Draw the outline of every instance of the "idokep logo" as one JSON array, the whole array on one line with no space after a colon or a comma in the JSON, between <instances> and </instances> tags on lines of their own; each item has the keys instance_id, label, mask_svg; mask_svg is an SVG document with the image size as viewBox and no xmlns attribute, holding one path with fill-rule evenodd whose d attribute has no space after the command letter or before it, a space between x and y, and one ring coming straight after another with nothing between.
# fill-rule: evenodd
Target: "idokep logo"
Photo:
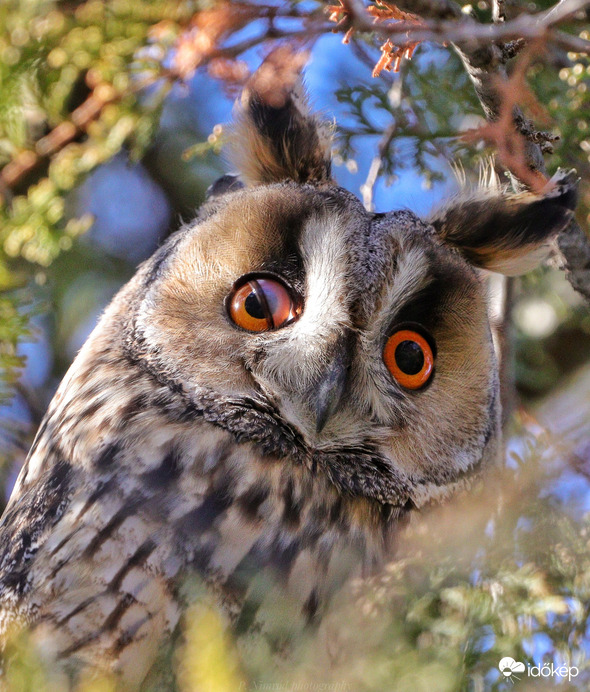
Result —
<instances>
[{"instance_id":1,"label":"idokep logo","mask_svg":"<svg viewBox=\"0 0 590 692\"><path fill-rule=\"evenodd\" d=\"M579 672L578 667L562 665L556 667L554 663L548 663L537 666L525 665L523 662L517 661L511 657L503 657L497 666L504 677L514 684L514 681L521 678L524 672L527 677L540 678L559 677L568 679L568 681L578 676Z\"/></svg>"},{"instance_id":2,"label":"idokep logo","mask_svg":"<svg viewBox=\"0 0 590 692\"><path fill-rule=\"evenodd\" d=\"M521 679L515 674L525 672L525 663L515 661L512 657L503 657L500 661L498 666L502 674L507 678L512 681L514 677L514 679Z\"/></svg>"}]
</instances>

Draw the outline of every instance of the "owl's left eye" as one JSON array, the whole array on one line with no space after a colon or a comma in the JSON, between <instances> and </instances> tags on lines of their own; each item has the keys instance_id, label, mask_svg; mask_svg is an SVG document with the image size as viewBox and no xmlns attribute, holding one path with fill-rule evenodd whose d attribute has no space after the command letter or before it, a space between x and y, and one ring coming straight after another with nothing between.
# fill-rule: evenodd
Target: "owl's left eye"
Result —
<instances>
[{"instance_id":1,"label":"owl's left eye","mask_svg":"<svg viewBox=\"0 0 590 692\"><path fill-rule=\"evenodd\" d=\"M387 340L383 353L383 360L391 374L403 388L411 390L421 389L429 382L434 372L434 343L431 347L430 340L421 333L411 328L402 328L394 332Z\"/></svg>"},{"instance_id":2,"label":"owl's left eye","mask_svg":"<svg viewBox=\"0 0 590 692\"><path fill-rule=\"evenodd\" d=\"M302 308L301 301L294 291L276 277L267 275L246 275L236 283L227 300L227 308L230 319L238 326L248 331L259 332L276 329L285 326L294 320L300 315Z\"/></svg>"}]
</instances>

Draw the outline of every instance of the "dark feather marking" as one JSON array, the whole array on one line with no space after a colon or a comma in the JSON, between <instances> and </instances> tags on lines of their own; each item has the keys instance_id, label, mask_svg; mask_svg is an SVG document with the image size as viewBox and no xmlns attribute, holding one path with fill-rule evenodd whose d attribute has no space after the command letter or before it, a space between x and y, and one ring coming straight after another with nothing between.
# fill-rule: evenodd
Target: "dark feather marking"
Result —
<instances>
[{"instance_id":1,"label":"dark feather marking","mask_svg":"<svg viewBox=\"0 0 590 692\"><path fill-rule=\"evenodd\" d=\"M190 564L192 568L193 568L201 574L205 575L207 573L212 555L215 551L215 544L205 544L195 549L191 557Z\"/></svg>"},{"instance_id":2,"label":"dark feather marking","mask_svg":"<svg viewBox=\"0 0 590 692\"><path fill-rule=\"evenodd\" d=\"M96 502L102 497L113 490L119 488L119 482L116 476L114 476L104 481L99 482L94 490L88 498L78 515L78 519L85 515L88 510L95 506Z\"/></svg>"},{"instance_id":3,"label":"dark feather marking","mask_svg":"<svg viewBox=\"0 0 590 692\"><path fill-rule=\"evenodd\" d=\"M382 524L388 524L395 515L399 512L399 508L392 505L382 504L377 509L380 519Z\"/></svg>"},{"instance_id":4,"label":"dark feather marking","mask_svg":"<svg viewBox=\"0 0 590 692\"><path fill-rule=\"evenodd\" d=\"M178 520L177 527L180 531L192 533L205 531L211 527L215 520L231 506L233 499L227 487L212 490L204 499L202 503L196 508L190 511Z\"/></svg>"},{"instance_id":5,"label":"dark feather marking","mask_svg":"<svg viewBox=\"0 0 590 692\"><path fill-rule=\"evenodd\" d=\"M250 630L255 621L256 615L261 605L258 599L251 598L246 600L243 604L233 629L236 637L246 633Z\"/></svg>"},{"instance_id":6,"label":"dark feather marking","mask_svg":"<svg viewBox=\"0 0 590 692\"><path fill-rule=\"evenodd\" d=\"M12 570L5 575L0 581L1 588L13 591L19 598L24 594L28 580L29 571L28 567L25 567L17 570Z\"/></svg>"},{"instance_id":7,"label":"dark feather marking","mask_svg":"<svg viewBox=\"0 0 590 692\"><path fill-rule=\"evenodd\" d=\"M125 593L114 609L109 615L102 626L95 631L88 634L59 653L59 658L66 658L99 638L102 634L114 630L129 607L138 601L130 593Z\"/></svg>"},{"instance_id":8,"label":"dark feather marking","mask_svg":"<svg viewBox=\"0 0 590 692\"><path fill-rule=\"evenodd\" d=\"M129 401L121 410L119 415L120 417L120 425L122 428L127 425L130 420L140 413L149 408L150 403L150 399L149 395L145 393L141 393Z\"/></svg>"},{"instance_id":9,"label":"dark feather marking","mask_svg":"<svg viewBox=\"0 0 590 692\"><path fill-rule=\"evenodd\" d=\"M12 555L14 560L19 564L25 557L31 546L32 542L30 532L26 529L20 529L16 535L14 541L16 547Z\"/></svg>"},{"instance_id":10,"label":"dark feather marking","mask_svg":"<svg viewBox=\"0 0 590 692\"><path fill-rule=\"evenodd\" d=\"M103 448L100 451L97 457L94 461L94 465L100 470L107 470L111 468L116 460L117 456L123 447L120 442L114 442L108 444Z\"/></svg>"},{"instance_id":11,"label":"dark feather marking","mask_svg":"<svg viewBox=\"0 0 590 692\"><path fill-rule=\"evenodd\" d=\"M142 543L131 557L115 575L109 585L109 590L116 591L120 588L125 577L132 568L142 566L155 549L156 545L152 539L148 539Z\"/></svg>"},{"instance_id":12,"label":"dark feather marking","mask_svg":"<svg viewBox=\"0 0 590 692\"><path fill-rule=\"evenodd\" d=\"M181 452L173 447L164 458L158 467L142 474L142 478L150 488L158 489L167 487L180 477L182 470L181 460L182 456Z\"/></svg>"},{"instance_id":13,"label":"dark feather marking","mask_svg":"<svg viewBox=\"0 0 590 692\"><path fill-rule=\"evenodd\" d=\"M72 468L70 463L60 458L53 466L50 471L46 482L43 489L45 493L53 493L59 490L63 490L67 485L71 478Z\"/></svg>"},{"instance_id":14,"label":"dark feather marking","mask_svg":"<svg viewBox=\"0 0 590 692\"><path fill-rule=\"evenodd\" d=\"M261 604L261 599L254 594L249 598L244 600L245 595L254 579L260 572L261 565L260 556L260 549L256 542L238 564L231 575L227 579L224 586L224 590L228 591L236 601L244 601L240 613L234 626L237 636L248 631L251 627Z\"/></svg>"},{"instance_id":15,"label":"dark feather marking","mask_svg":"<svg viewBox=\"0 0 590 692\"><path fill-rule=\"evenodd\" d=\"M285 546L277 542L273 547L269 561L272 567L274 567L281 576L287 577L294 562L300 552L302 547L300 541L295 539Z\"/></svg>"},{"instance_id":16,"label":"dark feather marking","mask_svg":"<svg viewBox=\"0 0 590 692\"><path fill-rule=\"evenodd\" d=\"M49 574L49 578L53 581L62 568L68 564L70 560L70 556L66 556L57 562L57 563L52 569ZM71 533L71 536L78 532L76 530Z\"/></svg>"},{"instance_id":17,"label":"dark feather marking","mask_svg":"<svg viewBox=\"0 0 590 692\"><path fill-rule=\"evenodd\" d=\"M65 624L69 620L73 617L81 612L87 607L93 603L101 594L97 594L87 598L82 601L74 608L64 616L55 623L59 627ZM42 617L41 620L46 619Z\"/></svg>"},{"instance_id":18,"label":"dark feather marking","mask_svg":"<svg viewBox=\"0 0 590 692\"><path fill-rule=\"evenodd\" d=\"M153 618L153 613L148 612L145 616L129 627L116 639L110 650L110 654L116 659L128 645L138 641L146 636L145 634L138 638L136 635L139 629Z\"/></svg>"},{"instance_id":19,"label":"dark feather marking","mask_svg":"<svg viewBox=\"0 0 590 692\"><path fill-rule=\"evenodd\" d=\"M346 516L343 510L343 504L342 497L338 495L335 501L330 508L329 516L329 520L331 525L340 524L344 520L348 523L346 520Z\"/></svg>"},{"instance_id":20,"label":"dark feather marking","mask_svg":"<svg viewBox=\"0 0 590 692\"><path fill-rule=\"evenodd\" d=\"M96 631L88 634L71 645L62 650L58 655L58 658L66 658L80 649L98 639L102 633L102 628Z\"/></svg>"},{"instance_id":21,"label":"dark feather marking","mask_svg":"<svg viewBox=\"0 0 590 692\"><path fill-rule=\"evenodd\" d=\"M225 586L233 592L237 594L244 594L255 575L259 573L262 564L261 555L260 540L253 544L248 552L244 555L231 574L226 578Z\"/></svg>"},{"instance_id":22,"label":"dark feather marking","mask_svg":"<svg viewBox=\"0 0 590 692\"><path fill-rule=\"evenodd\" d=\"M262 567L268 566L276 571L281 577L287 577L293 563L304 546L300 540L295 538L285 545L283 542L286 538L280 533L269 547L265 545L267 538L263 537L254 543L248 552L238 564L233 572L226 581L226 585L238 591L245 591L253 577L258 573Z\"/></svg>"},{"instance_id":23,"label":"dark feather marking","mask_svg":"<svg viewBox=\"0 0 590 692\"><path fill-rule=\"evenodd\" d=\"M260 506L265 502L269 495L270 491L269 486L261 484L255 484L250 487L237 499L236 504L246 519L253 521L260 518L259 513Z\"/></svg>"},{"instance_id":24,"label":"dark feather marking","mask_svg":"<svg viewBox=\"0 0 590 692\"><path fill-rule=\"evenodd\" d=\"M27 463L34 453L40 441L44 436L50 421L50 417L48 414L42 421L40 426L36 434L32 445L29 452L26 463Z\"/></svg>"},{"instance_id":25,"label":"dark feather marking","mask_svg":"<svg viewBox=\"0 0 590 692\"><path fill-rule=\"evenodd\" d=\"M83 553L83 557L90 557L106 542L128 517L132 516L137 513L138 507L142 504L143 498L136 496L133 498L126 498L123 505L113 516L109 521L89 542Z\"/></svg>"},{"instance_id":26,"label":"dark feather marking","mask_svg":"<svg viewBox=\"0 0 590 692\"><path fill-rule=\"evenodd\" d=\"M319 595L317 589L314 588L306 600L303 606L302 611L307 620L310 621L314 619L318 612L320 601Z\"/></svg>"},{"instance_id":27,"label":"dark feather marking","mask_svg":"<svg viewBox=\"0 0 590 692\"><path fill-rule=\"evenodd\" d=\"M105 402L98 399L91 404L84 408L80 412L76 411L75 419L80 421L88 419L92 419L95 415L105 404Z\"/></svg>"},{"instance_id":28,"label":"dark feather marking","mask_svg":"<svg viewBox=\"0 0 590 692\"><path fill-rule=\"evenodd\" d=\"M383 503L389 503L392 498L397 498L401 502L405 502L409 494L409 487L400 475L394 470L386 459L374 451L361 449L357 450L343 449L329 452L315 450L313 457L331 482L342 492L348 495L369 497Z\"/></svg>"},{"instance_id":29,"label":"dark feather marking","mask_svg":"<svg viewBox=\"0 0 590 692\"><path fill-rule=\"evenodd\" d=\"M39 483L27 490L16 504L10 506L4 515L0 528L0 593L4 590L16 592L18 596L22 596L27 587L29 565L36 553L31 547L40 535L52 528L62 515L68 500L73 471L71 465L67 461L59 460L41 475ZM54 453L58 452L57 445L52 445ZM26 532L20 527L27 526Z\"/></svg>"},{"instance_id":30,"label":"dark feather marking","mask_svg":"<svg viewBox=\"0 0 590 692\"><path fill-rule=\"evenodd\" d=\"M99 483L93 492L89 497L80 511L78 515L78 522L86 513L90 509L95 506L96 501L105 494L117 486L116 478L111 478L106 481ZM78 532L84 528L84 524L80 524L65 536L50 553L51 556L55 556L63 546L69 542ZM59 562L57 566L51 571L51 578L54 578L69 558L65 558Z\"/></svg>"},{"instance_id":31,"label":"dark feather marking","mask_svg":"<svg viewBox=\"0 0 590 692\"><path fill-rule=\"evenodd\" d=\"M296 499L294 495L294 488L292 478L289 478L286 485L283 495L284 506L283 509L283 521L287 527L294 528L298 526L300 522L300 512L302 507L300 499Z\"/></svg>"}]
</instances>

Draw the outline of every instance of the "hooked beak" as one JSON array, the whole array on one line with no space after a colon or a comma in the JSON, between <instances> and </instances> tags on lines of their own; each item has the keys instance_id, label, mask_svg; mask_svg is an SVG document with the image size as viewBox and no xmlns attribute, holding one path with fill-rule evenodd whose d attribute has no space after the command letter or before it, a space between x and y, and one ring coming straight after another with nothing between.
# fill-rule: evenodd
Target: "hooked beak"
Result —
<instances>
[{"instance_id":1,"label":"hooked beak","mask_svg":"<svg viewBox=\"0 0 590 692\"><path fill-rule=\"evenodd\" d=\"M315 402L316 432L320 433L324 428L328 420L339 408L346 386L351 363L353 342L353 333L348 330L339 337L334 347L333 354L329 364L322 376L316 383L311 399Z\"/></svg>"}]
</instances>

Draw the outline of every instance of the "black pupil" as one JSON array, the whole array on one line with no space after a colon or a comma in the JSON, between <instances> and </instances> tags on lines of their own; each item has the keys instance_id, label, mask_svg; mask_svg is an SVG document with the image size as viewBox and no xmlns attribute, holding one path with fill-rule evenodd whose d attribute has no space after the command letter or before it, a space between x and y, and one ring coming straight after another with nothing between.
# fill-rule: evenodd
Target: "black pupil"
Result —
<instances>
[{"instance_id":1,"label":"black pupil","mask_svg":"<svg viewBox=\"0 0 590 692\"><path fill-rule=\"evenodd\" d=\"M258 319L266 319L267 316L265 312L264 306L257 295L254 289L247 297L244 304L245 309L248 314L252 317Z\"/></svg>"},{"instance_id":2,"label":"black pupil","mask_svg":"<svg viewBox=\"0 0 590 692\"><path fill-rule=\"evenodd\" d=\"M424 354L420 345L413 341L406 340L400 343L395 350L395 359L398 367L404 374L411 375L416 375L422 370L424 363Z\"/></svg>"}]
</instances>

